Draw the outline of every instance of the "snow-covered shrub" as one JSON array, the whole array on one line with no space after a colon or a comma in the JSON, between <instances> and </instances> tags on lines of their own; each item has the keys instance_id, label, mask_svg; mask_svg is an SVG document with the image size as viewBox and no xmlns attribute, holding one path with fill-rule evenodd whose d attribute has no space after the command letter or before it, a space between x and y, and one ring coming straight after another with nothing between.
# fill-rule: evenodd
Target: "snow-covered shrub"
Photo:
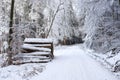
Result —
<instances>
[{"instance_id":1,"label":"snow-covered shrub","mask_svg":"<svg viewBox=\"0 0 120 80\"><path fill-rule=\"evenodd\" d=\"M115 64L113 68L113 71L116 72L120 71L120 60L118 60Z\"/></svg>"}]
</instances>

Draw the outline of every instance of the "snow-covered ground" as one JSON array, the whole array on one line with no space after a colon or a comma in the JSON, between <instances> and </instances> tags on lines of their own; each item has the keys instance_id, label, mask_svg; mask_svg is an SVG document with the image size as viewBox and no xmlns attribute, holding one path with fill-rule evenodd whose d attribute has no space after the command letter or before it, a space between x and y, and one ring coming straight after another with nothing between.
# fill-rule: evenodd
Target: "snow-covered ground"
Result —
<instances>
[{"instance_id":1,"label":"snow-covered ground","mask_svg":"<svg viewBox=\"0 0 120 80\"><path fill-rule=\"evenodd\" d=\"M85 49L86 51L89 55L91 57L97 61L110 71L113 72L114 72L114 74L120 78L120 52L119 52L116 54L111 54L111 51L105 54L99 53L95 53L93 50Z\"/></svg>"},{"instance_id":2,"label":"snow-covered ground","mask_svg":"<svg viewBox=\"0 0 120 80\"><path fill-rule=\"evenodd\" d=\"M40 73L45 70L45 65L47 64L40 64L36 63L38 64L27 64L15 66L14 65L3 68L0 69L0 80L32 80L30 78L34 76L39 74Z\"/></svg>"},{"instance_id":3,"label":"snow-covered ground","mask_svg":"<svg viewBox=\"0 0 120 80\"><path fill-rule=\"evenodd\" d=\"M55 57L55 59L51 62L47 63L47 66L46 64L40 65L42 64L28 64L17 66L11 66L3 68L0 69L0 80L119 80L115 75L114 77L113 73L104 68L101 64L93 59L82 49L81 45L75 45L71 46L68 46L70 47L65 46L58 48L56 48L54 53Z\"/></svg>"}]
</instances>

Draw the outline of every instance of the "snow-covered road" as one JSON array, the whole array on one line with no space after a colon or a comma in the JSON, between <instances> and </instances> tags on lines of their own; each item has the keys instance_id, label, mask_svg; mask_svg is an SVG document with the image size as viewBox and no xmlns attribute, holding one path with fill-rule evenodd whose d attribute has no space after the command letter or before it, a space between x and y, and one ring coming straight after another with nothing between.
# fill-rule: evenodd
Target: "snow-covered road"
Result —
<instances>
[{"instance_id":1,"label":"snow-covered road","mask_svg":"<svg viewBox=\"0 0 120 80\"><path fill-rule=\"evenodd\" d=\"M85 51L84 51L78 46L70 46L72 47L67 47L60 49L56 49L54 55L55 53L55 59L50 63L48 63L48 64L45 71L44 71L38 75L35 76L30 79L33 80L118 80L112 73L107 70L97 62L90 57L86 54L85 55Z\"/></svg>"}]
</instances>

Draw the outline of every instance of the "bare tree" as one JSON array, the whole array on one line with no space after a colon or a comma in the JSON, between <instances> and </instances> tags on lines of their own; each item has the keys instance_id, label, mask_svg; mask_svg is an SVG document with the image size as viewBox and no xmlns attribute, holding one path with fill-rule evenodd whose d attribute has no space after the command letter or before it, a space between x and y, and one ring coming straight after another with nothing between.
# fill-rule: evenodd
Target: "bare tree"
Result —
<instances>
[{"instance_id":1,"label":"bare tree","mask_svg":"<svg viewBox=\"0 0 120 80\"><path fill-rule=\"evenodd\" d=\"M8 40L9 38L8 43L9 46L8 49L7 61L6 65L11 65L12 63L12 57L13 51L12 53L13 48L12 43L13 45L13 35L12 37L13 31L13 20L14 6L15 0L11 0L11 7L10 18L9 29L10 27L9 32L9 36Z\"/></svg>"},{"instance_id":2,"label":"bare tree","mask_svg":"<svg viewBox=\"0 0 120 80\"><path fill-rule=\"evenodd\" d=\"M61 2L61 0L60 0L60 4L57 6L57 9L54 14L51 22L50 27L46 36L46 39L48 37L52 27L56 16L59 11L63 9L62 7L62 9L60 8L64 3Z\"/></svg>"}]
</instances>

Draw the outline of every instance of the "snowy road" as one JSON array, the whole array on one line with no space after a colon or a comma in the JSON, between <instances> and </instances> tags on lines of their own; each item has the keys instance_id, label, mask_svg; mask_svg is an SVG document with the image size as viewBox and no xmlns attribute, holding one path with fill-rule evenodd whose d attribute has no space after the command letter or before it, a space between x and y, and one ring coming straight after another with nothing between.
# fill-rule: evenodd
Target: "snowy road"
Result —
<instances>
[{"instance_id":1,"label":"snowy road","mask_svg":"<svg viewBox=\"0 0 120 80\"><path fill-rule=\"evenodd\" d=\"M55 50L55 59L50 63L48 63L48 64L45 71L44 71L38 75L34 76L31 80L118 80L113 74L104 68L97 62L90 57L86 54L85 53L83 50L81 50L79 46L74 46L70 47L67 47L66 49L66 47L62 49L59 49Z\"/></svg>"}]
</instances>

